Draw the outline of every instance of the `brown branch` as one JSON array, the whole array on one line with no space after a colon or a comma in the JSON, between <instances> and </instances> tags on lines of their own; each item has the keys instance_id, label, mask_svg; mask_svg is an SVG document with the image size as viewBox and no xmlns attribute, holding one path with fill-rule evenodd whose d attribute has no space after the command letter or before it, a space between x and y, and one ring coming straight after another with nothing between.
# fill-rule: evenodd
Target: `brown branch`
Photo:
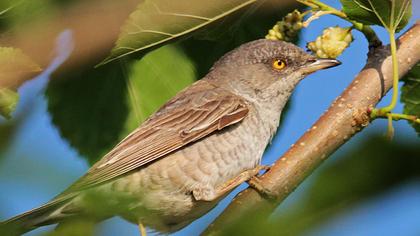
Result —
<instances>
[{"instance_id":1,"label":"brown branch","mask_svg":"<svg viewBox=\"0 0 420 236\"><path fill-rule=\"evenodd\" d=\"M369 52L367 63L364 68L342 94L334 101L330 107L308 131L280 158L276 161L271 169L261 177L261 183L274 199L268 200L253 189L249 188L239 193L225 210L205 231L204 235L221 233L226 227L236 224L241 220L249 219L255 216L255 212L267 216L310 174L331 154L346 142L355 134L367 126L370 122L368 110L374 107L392 86L392 63L388 47L380 47ZM400 78L410 70L420 59L420 20L399 38L397 55L400 63Z\"/></svg>"}]
</instances>

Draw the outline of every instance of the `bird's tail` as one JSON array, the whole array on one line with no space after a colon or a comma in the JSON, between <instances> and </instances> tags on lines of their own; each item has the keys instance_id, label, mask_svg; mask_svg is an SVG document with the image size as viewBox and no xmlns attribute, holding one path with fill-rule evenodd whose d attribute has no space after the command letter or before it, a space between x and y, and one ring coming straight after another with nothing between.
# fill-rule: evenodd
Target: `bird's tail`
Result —
<instances>
[{"instance_id":1,"label":"bird's tail","mask_svg":"<svg viewBox=\"0 0 420 236\"><path fill-rule=\"evenodd\" d=\"M51 224L57 223L63 219L68 217L70 215L63 214L62 210L66 205L70 199L55 199L48 203L37 208L31 210L27 212L23 213L5 221L0 222L0 235L5 236L20 235L32 230L38 227Z\"/></svg>"}]
</instances>

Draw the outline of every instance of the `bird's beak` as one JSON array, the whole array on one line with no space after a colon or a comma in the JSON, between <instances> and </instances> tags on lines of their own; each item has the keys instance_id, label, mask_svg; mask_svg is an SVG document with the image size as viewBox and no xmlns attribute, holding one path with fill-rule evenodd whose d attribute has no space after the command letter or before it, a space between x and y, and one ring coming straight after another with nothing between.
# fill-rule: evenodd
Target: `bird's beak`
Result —
<instances>
[{"instance_id":1,"label":"bird's beak","mask_svg":"<svg viewBox=\"0 0 420 236\"><path fill-rule=\"evenodd\" d=\"M319 70L333 67L337 66L341 64L341 62L335 59L328 59L322 58L318 58L310 61L302 68L304 74L309 74L315 72Z\"/></svg>"}]
</instances>

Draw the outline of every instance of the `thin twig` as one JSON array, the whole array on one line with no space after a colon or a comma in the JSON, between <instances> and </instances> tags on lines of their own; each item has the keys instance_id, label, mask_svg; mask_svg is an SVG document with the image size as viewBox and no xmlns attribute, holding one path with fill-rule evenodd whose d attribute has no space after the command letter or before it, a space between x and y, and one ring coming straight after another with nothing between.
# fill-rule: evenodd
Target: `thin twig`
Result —
<instances>
[{"instance_id":1,"label":"thin twig","mask_svg":"<svg viewBox=\"0 0 420 236\"><path fill-rule=\"evenodd\" d=\"M328 5L317 0L296 0L299 2L311 8L316 11L324 11L341 18L353 24L353 28L354 28L364 34L369 43L369 46L374 48L382 45L381 41L371 27L368 26L359 22L348 18L348 17L344 12L337 9Z\"/></svg>"},{"instance_id":2,"label":"thin twig","mask_svg":"<svg viewBox=\"0 0 420 236\"><path fill-rule=\"evenodd\" d=\"M311 22L315 20L320 18L320 17L324 15L330 14L334 13L331 11L317 11L311 15L308 19L303 22L303 27L308 27Z\"/></svg>"}]
</instances>

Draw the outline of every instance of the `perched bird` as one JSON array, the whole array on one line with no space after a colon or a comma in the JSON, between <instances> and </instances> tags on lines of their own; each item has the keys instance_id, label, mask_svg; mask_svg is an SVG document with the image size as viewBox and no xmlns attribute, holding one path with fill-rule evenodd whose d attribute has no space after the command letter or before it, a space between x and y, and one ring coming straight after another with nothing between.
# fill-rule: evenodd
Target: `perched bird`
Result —
<instances>
[{"instance_id":1,"label":"perched bird","mask_svg":"<svg viewBox=\"0 0 420 236\"><path fill-rule=\"evenodd\" d=\"M167 233L181 229L210 210L228 193L236 187L256 175L263 168L260 163L264 150L277 130L282 110L298 82L307 75L318 70L335 66L341 63L334 59L318 59L292 44L280 41L262 39L246 43L230 52L217 61L206 76L180 92L88 170L88 172L65 191L44 205L0 223L0 227L14 230L14 234L20 234L44 225L64 222L69 219L90 216L99 220L118 215L136 224L143 224L157 231Z\"/></svg>"}]
</instances>

